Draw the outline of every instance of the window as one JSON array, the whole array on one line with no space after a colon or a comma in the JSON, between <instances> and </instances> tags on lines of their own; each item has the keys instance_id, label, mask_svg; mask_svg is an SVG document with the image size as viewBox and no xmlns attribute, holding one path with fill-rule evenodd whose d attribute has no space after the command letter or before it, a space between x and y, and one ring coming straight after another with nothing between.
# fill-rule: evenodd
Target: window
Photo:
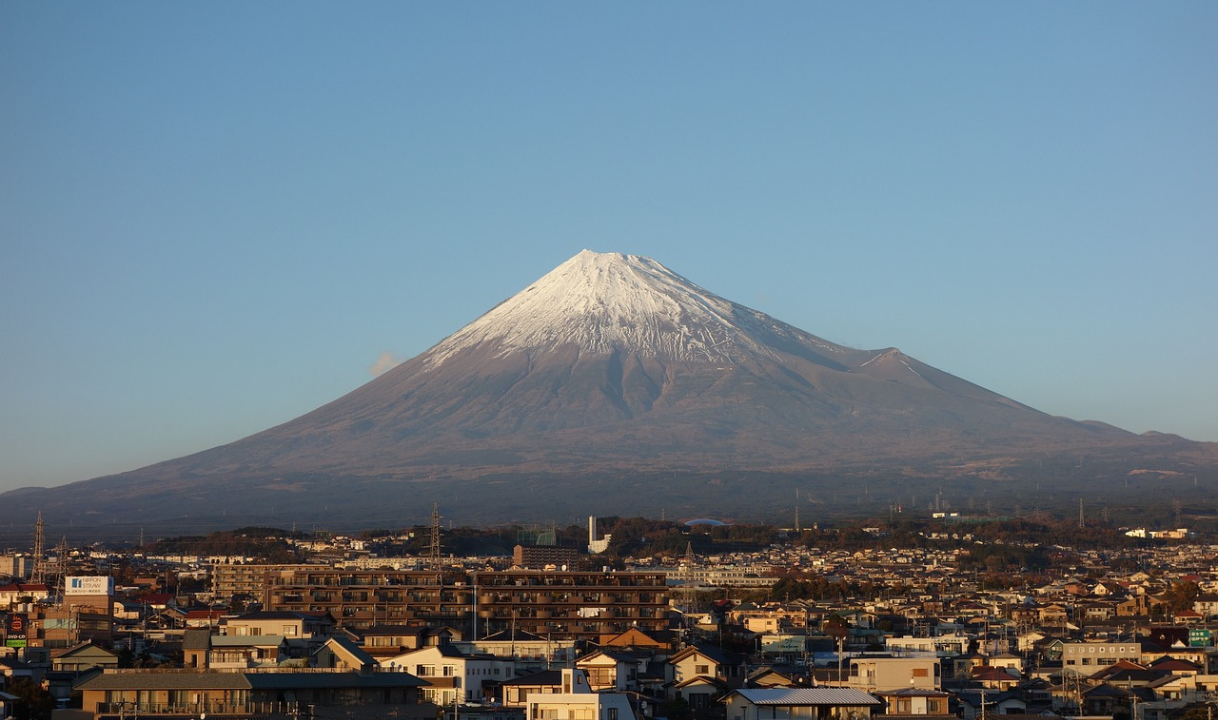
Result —
<instances>
[{"instance_id":1,"label":"window","mask_svg":"<svg viewBox=\"0 0 1218 720\"><path fill-rule=\"evenodd\" d=\"M709 665L700 665L695 665L695 674L700 675L709 675Z\"/></svg>"}]
</instances>

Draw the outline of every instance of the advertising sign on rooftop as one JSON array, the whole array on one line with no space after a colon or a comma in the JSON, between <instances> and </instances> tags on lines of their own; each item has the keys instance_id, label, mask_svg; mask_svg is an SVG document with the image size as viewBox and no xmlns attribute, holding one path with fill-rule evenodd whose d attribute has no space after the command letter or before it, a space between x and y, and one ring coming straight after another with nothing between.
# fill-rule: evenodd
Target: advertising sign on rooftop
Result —
<instances>
[{"instance_id":1,"label":"advertising sign on rooftop","mask_svg":"<svg viewBox=\"0 0 1218 720\"><path fill-rule=\"evenodd\" d=\"M105 576L70 576L66 578L64 595L91 595L95 596L106 595L113 595L114 589L113 577Z\"/></svg>"}]
</instances>

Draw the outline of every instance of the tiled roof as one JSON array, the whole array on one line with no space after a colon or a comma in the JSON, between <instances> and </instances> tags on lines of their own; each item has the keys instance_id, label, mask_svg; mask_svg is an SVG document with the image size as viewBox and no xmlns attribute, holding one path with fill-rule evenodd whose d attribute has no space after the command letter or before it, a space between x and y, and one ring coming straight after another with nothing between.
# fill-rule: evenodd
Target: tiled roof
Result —
<instances>
[{"instance_id":1,"label":"tiled roof","mask_svg":"<svg viewBox=\"0 0 1218 720\"><path fill-rule=\"evenodd\" d=\"M93 676L75 687L81 690L145 690L162 689L203 690L212 689L235 690L289 690L307 688L400 687L417 687L430 684L408 673L398 672L357 673L353 672L278 672L268 673L246 672L144 672L105 673Z\"/></svg>"},{"instance_id":2,"label":"tiled roof","mask_svg":"<svg viewBox=\"0 0 1218 720\"><path fill-rule=\"evenodd\" d=\"M279 646L287 639L284 635L214 635L209 639L213 648L228 647Z\"/></svg>"},{"instance_id":3,"label":"tiled roof","mask_svg":"<svg viewBox=\"0 0 1218 720\"><path fill-rule=\"evenodd\" d=\"M797 689L742 689L733 691L755 705L815 705L838 706L857 706L880 705L880 700L867 693L852 688L799 688Z\"/></svg>"},{"instance_id":4,"label":"tiled roof","mask_svg":"<svg viewBox=\"0 0 1218 720\"><path fill-rule=\"evenodd\" d=\"M244 673L195 673L191 672L171 673L145 672L126 672L122 673L106 673L92 677L77 685L75 689L86 690L197 689L247 690L252 688Z\"/></svg>"}]
</instances>

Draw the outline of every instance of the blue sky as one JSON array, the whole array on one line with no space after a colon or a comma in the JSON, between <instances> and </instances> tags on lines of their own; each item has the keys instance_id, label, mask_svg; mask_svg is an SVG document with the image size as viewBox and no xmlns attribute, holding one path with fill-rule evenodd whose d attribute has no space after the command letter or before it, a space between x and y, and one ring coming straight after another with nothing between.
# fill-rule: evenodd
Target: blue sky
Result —
<instances>
[{"instance_id":1,"label":"blue sky","mask_svg":"<svg viewBox=\"0 0 1218 720\"><path fill-rule=\"evenodd\" d=\"M836 342L866 348L896 346L925 362L1050 413L1218 442L1218 131L1218 4L1210 2L490 3L6 2L0 13L0 490L73 481L131 469L219 445L298 416L370 380L370 367L386 352L402 360L423 351L582 249L646 254L713 291Z\"/></svg>"}]
</instances>

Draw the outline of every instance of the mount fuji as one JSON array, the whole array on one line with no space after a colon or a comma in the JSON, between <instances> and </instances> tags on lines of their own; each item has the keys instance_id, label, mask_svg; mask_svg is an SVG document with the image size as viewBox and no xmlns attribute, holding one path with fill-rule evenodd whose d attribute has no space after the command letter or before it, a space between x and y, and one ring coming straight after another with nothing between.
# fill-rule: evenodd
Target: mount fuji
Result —
<instances>
[{"instance_id":1,"label":"mount fuji","mask_svg":"<svg viewBox=\"0 0 1218 720\"><path fill-rule=\"evenodd\" d=\"M863 350L841 346L713 294L649 258L585 250L428 350L340 398L296 419L224 446L129 472L48 490L29 488L0 495L7 506L82 523L169 520L184 515L217 523L310 521L340 526L421 523L435 502L463 523L608 515L708 515L780 521L800 502L807 513L839 507L912 505L946 495L958 502L1049 504L1120 487L1135 493L1180 476L1213 483L1218 446L1160 434L1135 435L1105 424L1053 417L930 366L893 348Z\"/></svg>"}]
</instances>

